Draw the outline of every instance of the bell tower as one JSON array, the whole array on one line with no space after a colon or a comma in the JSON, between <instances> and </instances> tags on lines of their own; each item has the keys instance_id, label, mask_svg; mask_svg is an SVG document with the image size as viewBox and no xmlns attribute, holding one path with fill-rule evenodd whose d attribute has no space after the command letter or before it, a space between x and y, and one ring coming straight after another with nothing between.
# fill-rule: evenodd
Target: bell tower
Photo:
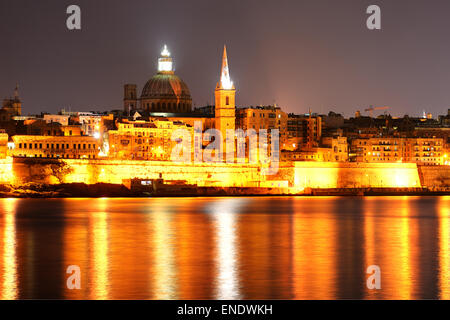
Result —
<instances>
[{"instance_id":1,"label":"bell tower","mask_svg":"<svg viewBox=\"0 0 450 320\"><path fill-rule=\"evenodd\" d=\"M235 88L230 78L229 71L226 48L226 46L224 46L220 81L217 84L215 91L215 128L221 131L223 140L224 142L226 138L226 133L227 129L235 130Z\"/></svg>"},{"instance_id":2,"label":"bell tower","mask_svg":"<svg viewBox=\"0 0 450 320\"><path fill-rule=\"evenodd\" d=\"M134 84L125 84L124 87L124 111L130 115L133 110L137 110L138 108L138 101L136 92L138 87Z\"/></svg>"}]
</instances>

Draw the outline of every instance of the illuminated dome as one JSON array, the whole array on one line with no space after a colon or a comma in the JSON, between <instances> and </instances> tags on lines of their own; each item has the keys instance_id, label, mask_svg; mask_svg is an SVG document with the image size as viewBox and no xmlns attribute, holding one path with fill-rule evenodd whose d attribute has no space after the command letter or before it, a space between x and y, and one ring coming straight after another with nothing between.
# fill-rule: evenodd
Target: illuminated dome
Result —
<instances>
[{"instance_id":1,"label":"illuminated dome","mask_svg":"<svg viewBox=\"0 0 450 320\"><path fill-rule=\"evenodd\" d=\"M165 46L158 61L158 73L149 80L147 82L143 88L141 95L141 108L151 112L190 112L192 107L192 99L188 87L179 77L175 75L172 66L172 58L170 57L170 53Z\"/></svg>"}]
</instances>

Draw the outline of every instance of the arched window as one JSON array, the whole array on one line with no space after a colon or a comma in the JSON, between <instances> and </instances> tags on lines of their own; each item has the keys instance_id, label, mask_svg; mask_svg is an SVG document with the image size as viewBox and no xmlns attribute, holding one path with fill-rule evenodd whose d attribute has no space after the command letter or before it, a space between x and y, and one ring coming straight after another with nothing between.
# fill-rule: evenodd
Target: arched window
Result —
<instances>
[{"instance_id":1,"label":"arched window","mask_svg":"<svg viewBox=\"0 0 450 320\"><path fill-rule=\"evenodd\" d=\"M226 105L229 105L229 96L226 96Z\"/></svg>"}]
</instances>

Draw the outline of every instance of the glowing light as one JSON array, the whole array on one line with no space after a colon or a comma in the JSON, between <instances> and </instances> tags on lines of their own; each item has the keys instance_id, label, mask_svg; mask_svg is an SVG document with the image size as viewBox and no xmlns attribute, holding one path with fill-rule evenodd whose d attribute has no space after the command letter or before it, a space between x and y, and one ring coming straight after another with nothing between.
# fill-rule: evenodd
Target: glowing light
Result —
<instances>
[{"instance_id":1,"label":"glowing light","mask_svg":"<svg viewBox=\"0 0 450 320\"><path fill-rule=\"evenodd\" d=\"M222 62L221 76L220 80L220 84L221 88L228 90L234 89L233 88L233 83L230 78L229 71L228 62L227 58L226 47L224 47L223 57Z\"/></svg>"},{"instance_id":2,"label":"glowing light","mask_svg":"<svg viewBox=\"0 0 450 320\"><path fill-rule=\"evenodd\" d=\"M446 196L447 197L439 197L440 201L439 205L437 207L439 211L439 237L440 241L439 248L439 266L440 264L439 273L439 279L440 299L444 299L446 300L450 299L450 225L449 208L450 198Z\"/></svg>"},{"instance_id":3,"label":"glowing light","mask_svg":"<svg viewBox=\"0 0 450 320\"><path fill-rule=\"evenodd\" d=\"M15 179L15 177L13 167L13 159L12 157L8 157L5 159L0 159L0 182L3 183L14 183Z\"/></svg>"},{"instance_id":4,"label":"glowing light","mask_svg":"<svg viewBox=\"0 0 450 320\"><path fill-rule=\"evenodd\" d=\"M238 252L237 229L236 225L237 221L238 208L243 206L243 199L229 199L217 202L211 210L215 221L214 224L216 232L216 243L218 254L216 258L218 269L216 295L217 299L240 299L238 268Z\"/></svg>"},{"instance_id":5,"label":"glowing light","mask_svg":"<svg viewBox=\"0 0 450 320\"><path fill-rule=\"evenodd\" d=\"M174 244L174 236L171 231L173 227L173 216L168 208L166 208L162 201L157 210L153 211L151 215L147 216L151 219L151 223L149 223L150 231L153 235L152 243L155 265L154 263L155 273L154 284L155 286L154 299L177 299L177 284L175 280L177 277Z\"/></svg>"},{"instance_id":6,"label":"glowing light","mask_svg":"<svg viewBox=\"0 0 450 320\"><path fill-rule=\"evenodd\" d=\"M95 139L99 139L100 137L100 133L99 132L95 132L93 136L94 136Z\"/></svg>"},{"instance_id":7,"label":"glowing light","mask_svg":"<svg viewBox=\"0 0 450 320\"><path fill-rule=\"evenodd\" d=\"M16 240L15 215L15 209L16 199L5 199L3 202L4 221L3 222L4 227L3 230L3 256L2 289L0 292L0 298L3 300L8 300L17 299L18 295L17 280L17 254L16 250L17 245Z\"/></svg>"},{"instance_id":8,"label":"glowing light","mask_svg":"<svg viewBox=\"0 0 450 320\"><path fill-rule=\"evenodd\" d=\"M334 240L338 235L339 231L337 223L331 219L327 218L328 214L331 218L332 213L325 213L325 216L317 217L308 217L304 208L304 201L298 198L294 198L292 203L295 213L292 217L292 232L287 233L292 249L292 255L290 258L292 262L292 291L294 299L336 299L338 292L328 288L334 288L338 285L339 278L328 270L336 270L339 264L339 257L336 250Z\"/></svg>"},{"instance_id":9,"label":"glowing light","mask_svg":"<svg viewBox=\"0 0 450 320\"><path fill-rule=\"evenodd\" d=\"M172 64L173 66L172 58L170 58L170 53L168 50L166 45L164 45L164 47L161 53L161 58L158 59L158 71L161 72L171 72L173 71Z\"/></svg>"},{"instance_id":10,"label":"glowing light","mask_svg":"<svg viewBox=\"0 0 450 320\"><path fill-rule=\"evenodd\" d=\"M164 45L163 51L161 52L161 56L166 57L170 57L170 52L168 50L167 45Z\"/></svg>"},{"instance_id":11,"label":"glowing light","mask_svg":"<svg viewBox=\"0 0 450 320\"><path fill-rule=\"evenodd\" d=\"M397 173L399 174L396 174L395 179L396 185L399 187L407 187L409 185L408 180L408 176L401 173Z\"/></svg>"},{"instance_id":12,"label":"glowing light","mask_svg":"<svg viewBox=\"0 0 450 320\"><path fill-rule=\"evenodd\" d=\"M93 269L92 288L92 298L103 300L108 299L109 291L108 285L109 279L108 236L108 214L106 211L106 203L104 199L97 199L98 207L98 212L91 214L89 217L92 240L91 246L92 250Z\"/></svg>"}]
</instances>

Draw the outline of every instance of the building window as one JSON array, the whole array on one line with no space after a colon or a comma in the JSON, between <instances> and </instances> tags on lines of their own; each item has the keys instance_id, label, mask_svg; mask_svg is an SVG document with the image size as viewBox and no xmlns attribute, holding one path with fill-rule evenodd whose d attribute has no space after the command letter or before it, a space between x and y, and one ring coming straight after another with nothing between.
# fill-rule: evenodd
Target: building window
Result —
<instances>
[{"instance_id":1,"label":"building window","mask_svg":"<svg viewBox=\"0 0 450 320\"><path fill-rule=\"evenodd\" d=\"M226 100L226 105L229 105L229 98L227 95Z\"/></svg>"}]
</instances>

